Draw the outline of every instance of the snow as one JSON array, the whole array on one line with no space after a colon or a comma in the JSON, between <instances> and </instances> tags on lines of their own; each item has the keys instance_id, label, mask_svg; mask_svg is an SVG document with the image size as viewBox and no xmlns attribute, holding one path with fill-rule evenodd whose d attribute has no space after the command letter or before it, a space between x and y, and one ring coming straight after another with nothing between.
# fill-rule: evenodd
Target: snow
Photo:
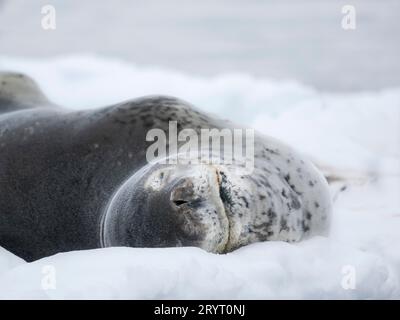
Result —
<instances>
[{"instance_id":1,"label":"snow","mask_svg":"<svg viewBox=\"0 0 400 320\"><path fill-rule=\"evenodd\" d=\"M293 81L274 81L242 74L226 74L214 77L197 77L165 69L136 66L120 60L90 55L76 55L43 60L5 57L0 57L0 70L19 70L35 78L50 98L57 103L75 109L106 105L146 94L166 94L180 97L207 111L253 127L287 142L306 154L327 172L332 172L348 179L347 189L339 194L340 183L332 186L332 195L335 199L331 232L328 238L318 237L295 244L275 242L253 244L226 255L214 255L197 248L142 249L136 248L112 248L64 253L29 263L0 248L0 298L75 299L147 299L182 298L239 299L258 298L353 299L400 299L400 88L389 88L384 90L341 94L323 93Z\"/></svg>"}]
</instances>

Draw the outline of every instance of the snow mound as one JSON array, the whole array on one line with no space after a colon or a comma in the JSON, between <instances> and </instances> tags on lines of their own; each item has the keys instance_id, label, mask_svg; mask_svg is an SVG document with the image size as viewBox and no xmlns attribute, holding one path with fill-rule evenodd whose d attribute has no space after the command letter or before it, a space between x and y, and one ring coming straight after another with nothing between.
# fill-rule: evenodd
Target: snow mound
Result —
<instances>
[{"instance_id":1,"label":"snow mound","mask_svg":"<svg viewBox=\"0 0 400 320\"><path fill-rule=\"evenodd\" d=\"M7 298L98 299L165 299L169 298L184 299L217 299L222 297L230 299L289 298L370 298L391 297L399 291L394 282L394 274L380 258L367 252L358 252L354 247L343 250L343 246L332 243L323 238L315 238L306 242L294 245L276 242L254 244L227 255L216 255L207 253L197 248L140 249L128 248L113 248L65 253L17 267L0 280L0 298ZM342 270L350 261L357 270L357 280L360 284L357 290L344 290L341 285L343 275ZM54 287L46 286L46 276L55 278Z\"/></svg>"},{"instance_id":2,"label":"snow mound","mask_svg":"<svg viewBox=\"0 0 400 320\"><path fill-rule=\"evenodd\" d=\"M0 298L73 299L122 299L207 298L211 299L296 298L400 299L400 87L380 91L342 94L322 93L292 81L282 82L251 77L243 74L230 74L209 78L196 77L169 70L140 67L118 60L87 55L61 57L49 60L33 60L18 58L0 57L0 70L17 70L28 74L37 80L49 97L55 102L75 109L106 105L148 94L166 94L180 97L209 112L254 127L260 131L285 141L305 153L326 170L347 178L349 183L345 192L336 192L343 185L333 186L332 193L335 198L331 235L327 238L318 237L296 244L277 242L253 244L226 255L214 255L195 248L142 249L132 248L114 248L63 253L28 264L0 247Z\"/></svg>"}]
</instances>

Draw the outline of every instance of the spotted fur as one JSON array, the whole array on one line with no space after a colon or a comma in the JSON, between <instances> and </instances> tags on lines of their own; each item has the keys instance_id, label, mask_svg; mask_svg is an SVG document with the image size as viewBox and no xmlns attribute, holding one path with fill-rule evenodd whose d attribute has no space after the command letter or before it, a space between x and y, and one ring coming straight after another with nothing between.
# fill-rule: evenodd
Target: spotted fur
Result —
<instances>
[{"instance_id":1,"label":"spotted fur","mask_svg":"<svg viewBox=\"0 0 400 320\"><path fill-rule=\"evenodd\" d=\"M0 245L29 261L60 252L111 246L154 247L183 246L197 246L212 252L225 253L252 242L276 240L298 241L312 235L325 233L328 227L331 203L326 181L311 163L293 149L270 137L256 135L255 168L251 175L245 172L242 164L185 166L150 164L146 161L146 151L150 143L146 139L146 133L155 127L167 131L169 121L178 121L178 131L189 127L199 133L202 128L233 129L239 126L204 113L184 101L171 97L160 96L139 98L114 105L90 110L72 111L54 105L46 99L34 81L23 75L0 72Z\"/></svg>"}]
</instances>

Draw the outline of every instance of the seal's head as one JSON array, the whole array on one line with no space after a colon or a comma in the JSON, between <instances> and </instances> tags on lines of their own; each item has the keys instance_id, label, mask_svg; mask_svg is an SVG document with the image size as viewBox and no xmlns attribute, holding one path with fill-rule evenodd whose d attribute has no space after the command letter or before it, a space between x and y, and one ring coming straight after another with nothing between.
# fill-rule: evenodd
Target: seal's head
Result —
<instances>
[{"instance_id":1,"label":"seal's head","mask_svg":"<svg viewBox=\"0 0 400 320\"><path fill-rule=\"evenodd\" d=\"M0 99L14 102L14 103L35 105L39 104L48 103L48 101L36 82L28 76L20 73L14 72L8 72L2 71L0 74Z\"/></svg>"},{"instance_id":2,"label":"seal's head","mask_svg":"<svg viewBox=\"0 0 400 320\"><path fill-rule=\"evenodd\" d=\"M238 241L240 235L237 231L240 224L235 223L235 216L246 217L251 218L252 205L250 200L245 200L252 190L229 180L227 168L211 165L166 165L156 164L145 167L134 175L119 188L110 203L103 218L102 227L102 246L156 247L196 246L210 252L219 253L227 252L239 246ZM235 215L230 212L235 205L234 198L243 203L235 209Z\"/></svg>"}]
</instances>

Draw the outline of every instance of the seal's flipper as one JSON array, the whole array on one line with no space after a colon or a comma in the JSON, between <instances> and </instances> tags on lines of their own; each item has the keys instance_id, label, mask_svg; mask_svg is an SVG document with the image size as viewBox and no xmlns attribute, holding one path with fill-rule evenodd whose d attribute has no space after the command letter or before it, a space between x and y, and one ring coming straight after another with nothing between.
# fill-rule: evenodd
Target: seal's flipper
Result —
<instances>
[{"instance_id":1,"label":"seal's flipper","mask_svg":"<svg viewBox=\"0 0 400 320\"><path fill-rule=\"evenodd\" d=\"M26 109L34 108L38 106L49 105L50 103L48 99L44 95L35 81L29 77L23 74L14 72L0 72L0 114Z\"/></svg>"},{"instance_id":2,"label":"seal's flipper","mask_svg":"<svg viewBox=\"0 0 400 320\"><path fill-rule=\"evenodd\" d=\"M351 186L361 186L366 184L372 181L377 181L379 173L372 171L364 171L344 169L336 168L322 163L318 161L315 161L317 168L321 171L330 187L333 201L335 203L339 196L339 194L345 191Z\"/></svg>"}]
</instances>

